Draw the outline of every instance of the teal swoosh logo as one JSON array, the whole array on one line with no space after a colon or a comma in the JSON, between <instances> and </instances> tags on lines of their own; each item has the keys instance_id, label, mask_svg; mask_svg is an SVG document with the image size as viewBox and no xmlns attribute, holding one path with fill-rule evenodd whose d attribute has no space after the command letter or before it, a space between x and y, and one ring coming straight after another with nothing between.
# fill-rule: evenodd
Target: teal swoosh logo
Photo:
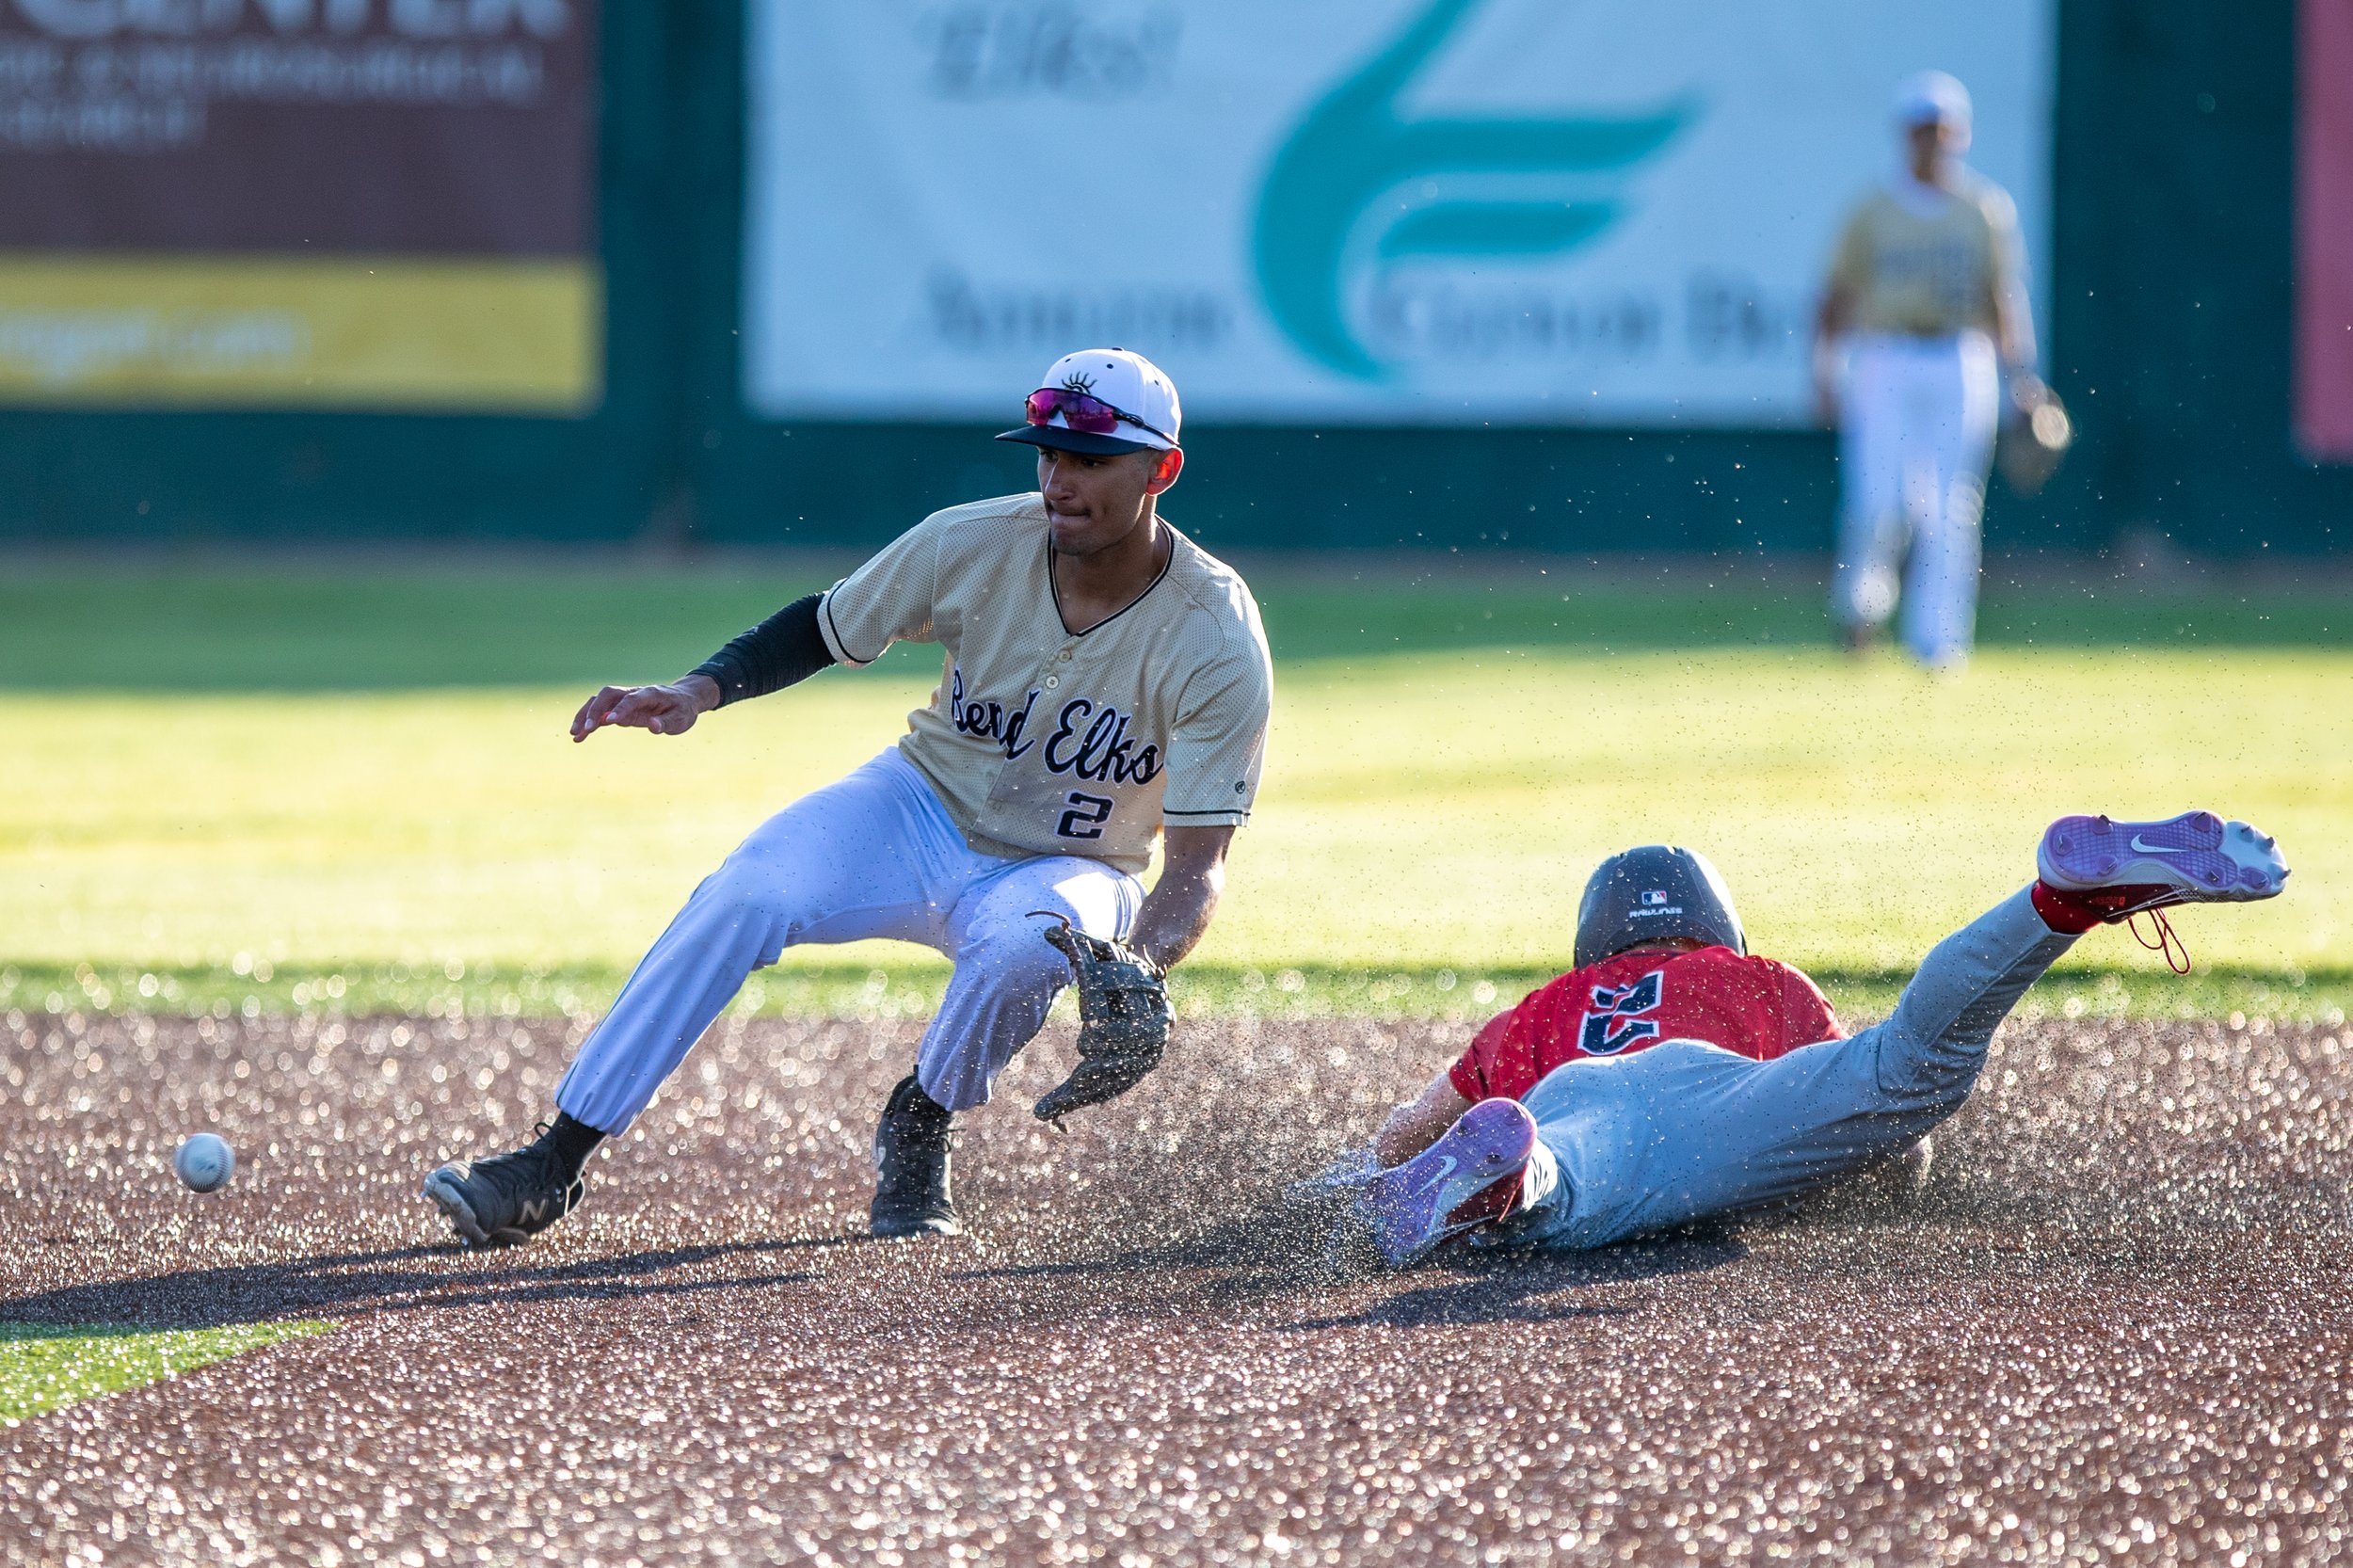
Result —
<instances>
[{"instance_id":1,"label":"teal swoosh logo","mask_svg":"<svg viewBox=\"0 0 2353 1568\"><path fill-rule=\"evenodd\" d=\"M1378 229L1371 249L1377 262L1415 257L1525 258L1563 253L1594 238L1624 214L1624 202L1609 196L1560 200L1446 198L1447 183L1500 175L1589 175L1626 170L1657 153L1700 114L1695 98L1620 118L1404 118L1398 109L1401 97L1481 0L1434 0L1396 37L1311 109L1272 162L1262 190L1254 231L1254 264L1269 312L1285 333L1317 362L1356 378L1380 379L1386 368L1361 341L1348 316L1351 245L1377 199L1404 181L1433 181L1440 199L1405 208Z\"/></svg>"}]
</instances>

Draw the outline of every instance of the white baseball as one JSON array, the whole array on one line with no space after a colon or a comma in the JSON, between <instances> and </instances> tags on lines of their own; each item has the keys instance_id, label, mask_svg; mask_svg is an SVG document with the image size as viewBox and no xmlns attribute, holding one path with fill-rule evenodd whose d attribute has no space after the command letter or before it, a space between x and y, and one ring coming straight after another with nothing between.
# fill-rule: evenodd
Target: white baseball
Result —
<instances>
[{"instance_id":1,"label":"white baseball","mask_svg":"<svg viewBox=\"0 0 2353 1568\"><path fill-rule=\"evenodd\" d=\"M201 1132L190 1136L181 1144L174 1158L173 1168L184 1184L193 1191L201 1193L216 1191L228 1183L234 1173L235 1156L230 1145L216 1133Z\"/></svg>"}]
</instances>

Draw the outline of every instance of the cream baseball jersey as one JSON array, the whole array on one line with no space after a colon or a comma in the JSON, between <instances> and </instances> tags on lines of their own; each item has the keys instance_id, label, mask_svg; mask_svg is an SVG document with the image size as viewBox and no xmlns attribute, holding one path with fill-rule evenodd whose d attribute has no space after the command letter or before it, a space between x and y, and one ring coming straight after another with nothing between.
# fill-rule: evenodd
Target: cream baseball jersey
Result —
<instances>
[{"instance_id":1,"label":"cream baseball jersey","mask_svg":"<svg viewBox=\"0 0 2353 1568\"><path fill-rule=\"evenodd\" d=\"M947 652L942 680L929 705L913 712L899 750L931 785L975 851L1009 856L1078 854L1140 874L1161 826L1244 823L1258 783L1272 696L1272 665L1257 605L1241 577L1177 532L1167 568L1130 606L1081 633L1065 629L1054 592L1045 504L1035 492L973 503L933 514L825 594L818 618L829 652L847 664L871 664L894 641L937 642Z\"/></svg>"},{"instance_id":2,"label":"cream baseball jersey","mask_svg":"<svg viewBox=\"0 0 2353 1568\"><path fill-rule=\"evenodd\" d=\"M1958 192L1937 194L1918 185L1902 194L1881 187L1858 205L1842 231L1833 261L1833 281L1853 295L1859 331L1944 337L1965 330L1994 331L1997 297L2024 308L2021 245L2014 205L2000 186L1964 172Z\"/></svg>"}]
</instances>

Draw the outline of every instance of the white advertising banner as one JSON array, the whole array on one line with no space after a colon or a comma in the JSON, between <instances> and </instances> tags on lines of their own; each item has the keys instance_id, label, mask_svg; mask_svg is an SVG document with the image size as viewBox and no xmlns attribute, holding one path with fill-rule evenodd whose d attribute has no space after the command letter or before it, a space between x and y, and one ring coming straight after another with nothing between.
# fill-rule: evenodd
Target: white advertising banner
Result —
<instances>
[{"instance_id":1,"label":"white advertising banner","mask_svg":"<svg viewBox=\"0 0 2353 1568\"><path fill-rule=\"evenodd\" d=\"M1131 346L1168 368L1195 421L1785 425L1808 420L1808 323L1840 218L1859 197L1899 167L1891 104L1899 79L1928 66L1960 75L1977 103L1973 165L2017 198L2034 274L2045 268L2055 0L752 0L743 364L750 408L775 419L1008 418L1045 365L1074 346Z\"/></svg>"}]
</instances>

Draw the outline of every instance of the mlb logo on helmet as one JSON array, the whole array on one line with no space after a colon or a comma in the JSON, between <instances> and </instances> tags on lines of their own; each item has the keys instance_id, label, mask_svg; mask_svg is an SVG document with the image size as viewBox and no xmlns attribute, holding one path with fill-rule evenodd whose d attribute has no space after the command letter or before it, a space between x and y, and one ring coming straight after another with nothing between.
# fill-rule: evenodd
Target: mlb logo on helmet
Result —
<instances>
[{"instance_id":1,"label":"mlb logo on helmet","mask_svg":"<svg viewBox=\"0 0 2353 1568\"><path fill-rule=\"evenodd\" d=\"M1682 905L1671 903L1669 892L1658 889L1643 889L1639 893L1638 906L1626 912L1628 920L1640 920L1681 915L1684 911Z\"/></svg>"}]
</instances>

